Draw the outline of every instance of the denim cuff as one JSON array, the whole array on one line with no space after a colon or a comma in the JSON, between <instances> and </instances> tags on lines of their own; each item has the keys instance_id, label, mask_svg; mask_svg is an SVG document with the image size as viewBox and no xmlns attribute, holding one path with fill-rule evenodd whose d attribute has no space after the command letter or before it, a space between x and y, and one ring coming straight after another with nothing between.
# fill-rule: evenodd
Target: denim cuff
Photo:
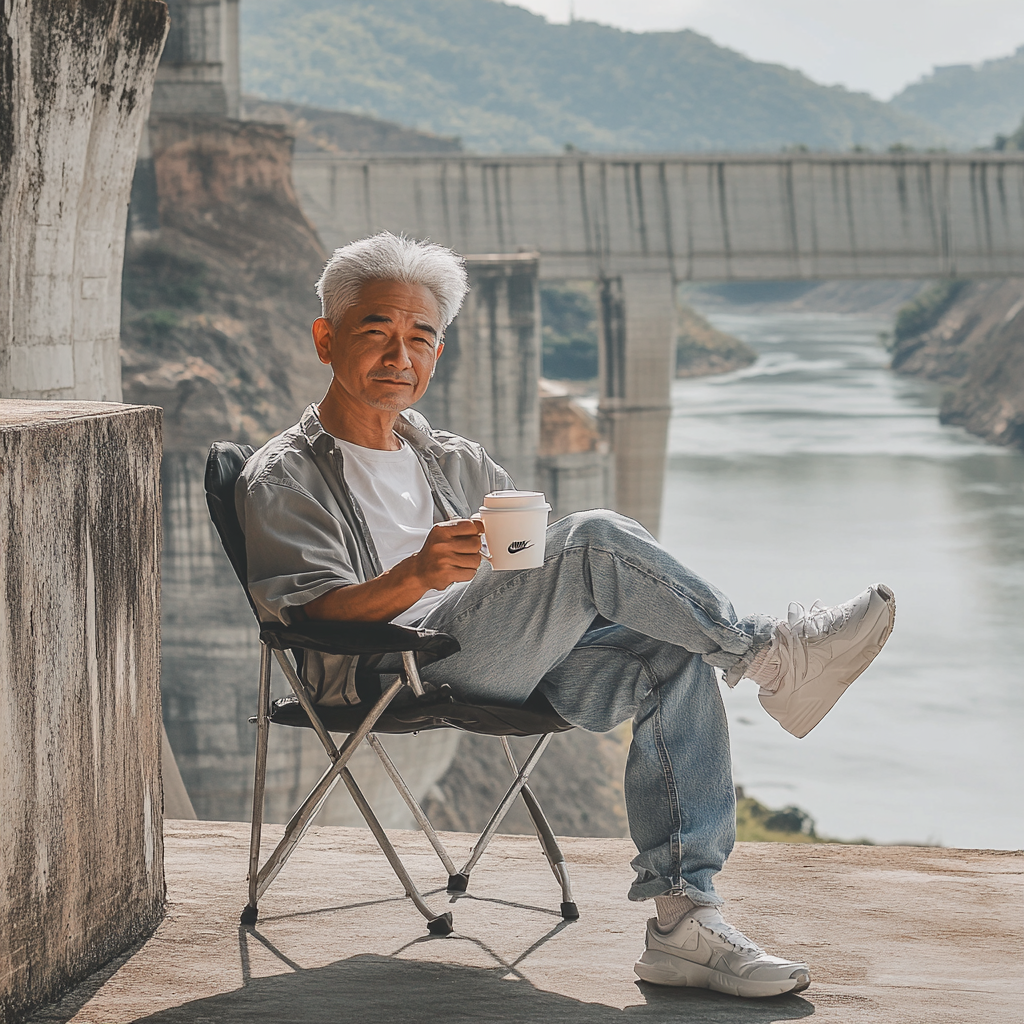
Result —
<instances>
[{"instance_id":1,"label":"denim cuff","mask_svg":"<svg viewBox=\"0 0 1024 1024\"><path fill-rule=\"evenodd\" d=\"M721 649L702 655L702 660L710 666L722 669L738 678L760 652L770 645L778 620L768 615L759 614L746 617L738 621L734 627L736 632L749 638L749 643L741 654Z\"/></svg>"},{"instance_id":2,"label":"denim cuff","mask_svg":"<svg viewBox=\"0 0 1024 1024\"><path fill-rule=\"evenodd\" d=\"M628 894L628 899L635 902L651 899L657 896L682 894L687 896L698 906L721 906L725 903L715 892L707 893L688 883L676 884L669 878L662 876L653 878L647 878L642 881L638 878L631 887Z\"/></svg>"}]
</instances>

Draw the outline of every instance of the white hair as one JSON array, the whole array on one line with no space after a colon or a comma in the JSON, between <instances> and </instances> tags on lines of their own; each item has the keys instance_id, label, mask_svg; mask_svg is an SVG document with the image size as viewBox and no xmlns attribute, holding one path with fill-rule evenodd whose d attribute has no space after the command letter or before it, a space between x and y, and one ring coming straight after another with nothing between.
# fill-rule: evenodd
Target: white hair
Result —
<instances>
[{"instance_id":1,"label":"white hair","mask_svg":"<svg viewBox=\"0 0 1024 1024\"><path fill-rule=\"evenodd\" d=\"M315 289L322 302L322 315L333 324L337 325L348 308L355 303L363 284L377 280L392 280L421 285L429 290L437 302L442 321L441 334L449 326L458 312L469 287L464 259L452 250L430 242L412 239L385 231L335 249L325 266Z\"/></svg>"}]
</instances>

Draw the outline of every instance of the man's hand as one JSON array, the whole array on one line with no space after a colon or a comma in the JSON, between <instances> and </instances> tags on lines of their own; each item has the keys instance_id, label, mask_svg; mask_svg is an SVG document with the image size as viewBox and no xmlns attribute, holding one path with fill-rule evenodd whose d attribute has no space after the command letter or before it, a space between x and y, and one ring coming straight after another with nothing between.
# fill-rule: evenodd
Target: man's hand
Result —
<instances>
[{"instance_id":1,"label":"man's hand","mask_svg":"<svg viewBox=\"0 0 1024 1024\"><path fill-rule=\"evenodd\" d=\"M411 572L426 590L445 590L451 583L470 581L474 576L482 559L480 536L483 531L483 523L478 520L461 519L437 524L431 529L420 551L409 559Z\"/></svg>"},{"instance_id":2,"label":"man's hand","mask_svg":"<svg viewBox=\"0 0 1024 1024\"><path fill-rule=\"evenodd\" d=\"M463 519L437 524L431 529L420 551L396 564L392 569L367 582L340 587L305 605L304 612L308 619L375 622L387 622L409 608L429 590L445 590L451 583L471 580L481 563L480 540L484 525L478 520Z\"/></svg>"}]
</instances>

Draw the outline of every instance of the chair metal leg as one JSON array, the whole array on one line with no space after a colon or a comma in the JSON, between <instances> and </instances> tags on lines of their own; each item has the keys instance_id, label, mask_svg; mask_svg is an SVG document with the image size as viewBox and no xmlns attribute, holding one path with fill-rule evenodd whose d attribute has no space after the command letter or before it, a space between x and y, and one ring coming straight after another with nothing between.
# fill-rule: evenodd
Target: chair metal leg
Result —
<instances>
[{"instance_id":1,"label":"chair metal leg","mask_svg":"<svg viewBox=\"0 0 1024 1024\"><path fill-rule=\"evenodd\" d=\"M362 739L375 740L370 731L377 720L406 682L401 679L395 681L383 694L356 732L349 735L339 749L323 724L293 667L283 653L275 651L282 669L332 762L310 794L289 821L282 839L264 866L258 881L258 891L261 896L282 868L312 823L323 804L339 780L343 781L386 856L417 908L428 921L428 929L434 934L448 934L453 930L451 913L437 915L427 906L367 801L346 766Z\"/></svg>"},{"instance_id":2,"label":"chair metal leg","mask_svg":"<svg viewBox=\"0 0 1024 1024\"><path fill-rule=\"evenodd\" d=\"M522 789L526 784L531 773L552 737L551 733L543 735L529 755L474 846L468 861L457 875L449 879L448 892L465 891L471 871L482 855Z\"/></svg>"},{"instance_id":3,"label":"chair metal leg","mask_svg":"<svg viewBox=\"0 0 1024 1024\"><path fill-rule=\"evenodd\" d=\"M403 670L403 677L412 690L416 697L423 697L425 694L425 690L421 681L416 660L415 652L409 651L402 652Z\"/></svg>"},{"instance_id":4,"label":"chair metal leg","mask_svg":"<svg viewBox=\"0 0 1024 1024\"><path fill-rule=\"evenodd\" d=\"M343 768L340 774L353 799L382 850L415 906L428 922L428 929L432 934L447 935L453 930L452 917L451 912L437 915L429 908L386 834L384 829L347 768Z\"/></svg>"},{"instance_id":5,"label":"chair metal leg","mask_svg":"<svg viewBox=\"0 0 1024 1024\"><path fill-rule=\"evenodd\" d=\"M377 754L385 770L408 806L419 826L426 836L450 876L456 875L457 870L452 860L425 813L387 753L377 736L371 733L367 738L367 742Z\"/></svg>"},{"instance_id":6,"label":"chair metal leg","mask_svg":"<svg viewBox=\"0 0 1024 1024\"><path fill-rule=\"evenodd\" d=\"M248 903L242 912L240 920L243 925L255 924L258 917L258 873L266 778L266 767L270 727L269 712L271 693L271 671L270 650L267 645L261 643L259 691L257 717L257 737L255 763L248 883Z\"/></svg>"},{"instance_id":7,"label":"chair metal leg","mask_svg":"<svg viewBox=\"0 0 1024 1024\"><path fill-rule=\"evenodd\" d=\"M579 916L578 908L573 898L567 864L540 803L528 785L524 785L521 794L529 812L546 858L561 888L562 896L560 911L564 920L576 920ZM507 758L513 771L518 773L518 766L507 737L500 737Z\"/></svg>"},{"instance_id":8,"label":"chair metal leg","mask_svg":"<svg viewBox=\"0 0 1024 1024\"><path fill-rule=\"evenodd\" d=\"M281 840L260 871L257 884L257 896L261 895L280 871L306 832L358 746L370 732L377 720L405 684L400 678L387 689L368 714L358 729L347 737L341 748L337 748L316 713L301 683L294 690L322 741L326 738L326 746L332 762L308 796L289 821ZM294 674L293 669L289 681Z\"/></svg>"}]
</instances>

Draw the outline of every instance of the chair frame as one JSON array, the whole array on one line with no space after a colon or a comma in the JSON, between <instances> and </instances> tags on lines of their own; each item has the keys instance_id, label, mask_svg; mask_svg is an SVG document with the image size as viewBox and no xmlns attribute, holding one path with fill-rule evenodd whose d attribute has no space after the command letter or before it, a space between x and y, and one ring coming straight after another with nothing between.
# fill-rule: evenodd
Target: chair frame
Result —
<instances>
[{"instance_id":1,"label":"chair frame","mask_svg":"<svg viewBox=\"0 0 1024 1024\"><path fill-rule=\"evenodd\" d=\"M420 664L446 657L460 650L456 638L436 631L381 623L313 622L288 624L260 622L260 658L258 708L254 721L257 729L248 877L248 901L240 915L243 926L257 923L259 902L303 838L338 782L343 782L390 865L432 934L443 935L453 931L452 912L435 913L423 897L347 765L363 741L373 750L447 872L447 893L456 898L468 890L470 875L517 798L522 796L547 861L561 889L560 915L567 921L580 916L572 893L567 864L543 810L527 781L555 732L572 728L547 706L524 715L526 709L446 704L424 688L419 672ZM444 727L458 728L499 737L514 778L459 870L421 806L386 751L377 733L416 731ZM305 716L282 716L280 724L313 728L331 762L291 817L278 844L260 867L270 726L276 722L271 688L273 661L277 660ZM401 654L401 671L350 731L346 724L347 737L338 747L287 654L294 654L298 665L305 650L344 655ZM244 540L233 505L234 480L253 449L229 442L214 442L207 465L206 490L210 513L228 558L258 622L258 612L248 589ZM375 729L396 697L405 689L411 691L411 707L423 713L411 723L397 712ZM508 740L509 735L540 736L520 767ZM478 712L489 724L471 720Z\"/></svg>"},{"instance_id":2,"label":"chair frame","mask_svg":"<svg viewBox=\"0 0 1024 1024\"><path fill-rule=\"evenodd\" d=\"M427 698L413 650L403 651L401 676L389 685L367 713L361 725L338 747L324 725L286 653L267 640L277 631L276 625L262 624L256 755L248 880L248 901L241 915L241 924L252 925L258 920L258 902L289 859L339 780L343 782L381 849L432 934L446 935L453 930L452 912L435 913L427 903L348 768L348 762L364 739L377 755L385 771L414 816L448 874L447 892L455 897L467 891L471 873L516 800L522 796L549 865L561 889L560 912L565 920L575 920L579 916L572 892L567 864L537 797L527 782L554 733L542 733L520 768L506 736L499 737L514 778L479 837L475 840L466 863L459 869L372 727L398 694L407 686L416 698ZM292 815L277 846L260 868L260 851L270 727L273 723L271 693L272 653L332 763Z\"/></svg>"}]
</instances>

